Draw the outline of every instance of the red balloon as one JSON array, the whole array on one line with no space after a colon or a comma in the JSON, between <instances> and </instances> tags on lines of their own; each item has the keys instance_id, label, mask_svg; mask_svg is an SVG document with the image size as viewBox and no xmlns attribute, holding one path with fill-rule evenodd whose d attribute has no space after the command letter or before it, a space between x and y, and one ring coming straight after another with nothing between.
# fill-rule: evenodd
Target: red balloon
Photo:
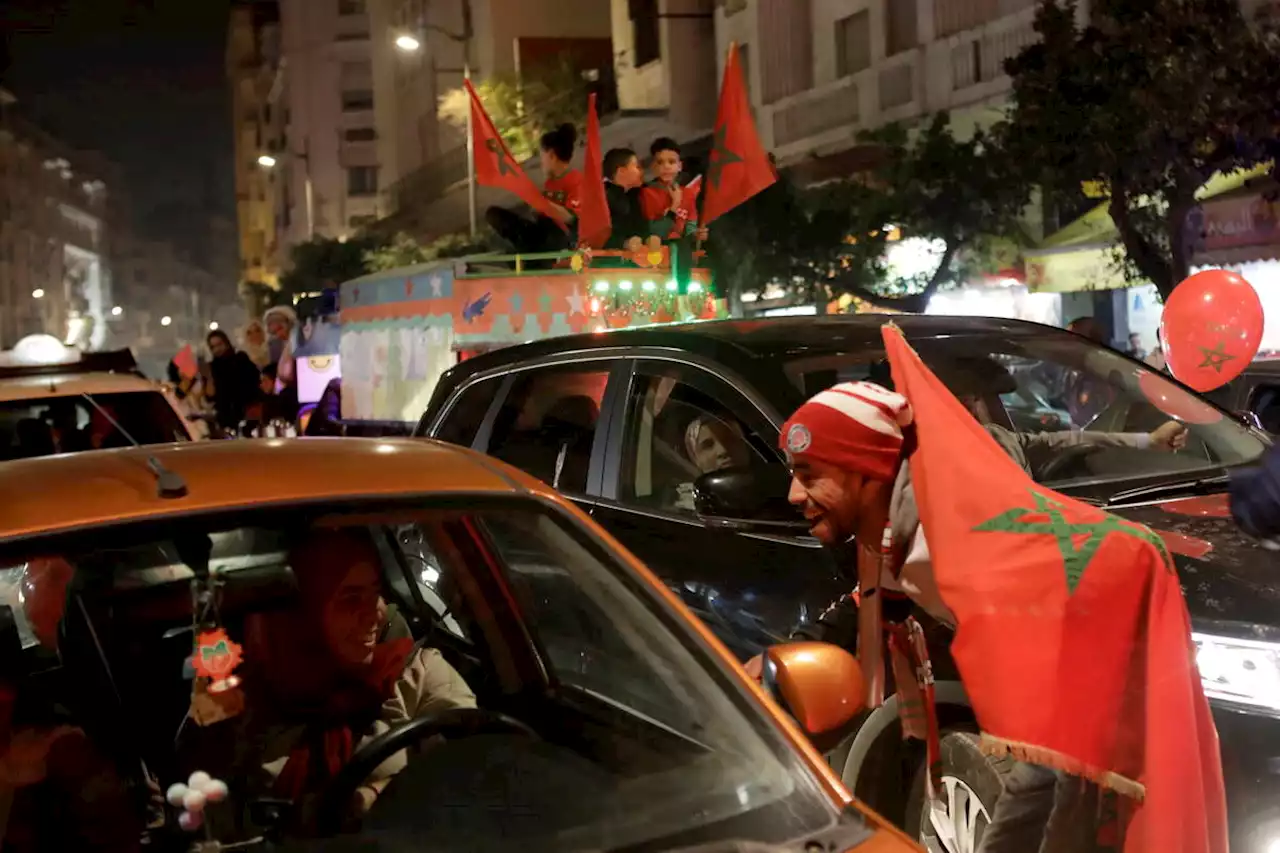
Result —
<instances>
[{"instance_id":1,"label":"red balloon","mask_svg":"<svg viewBox=\"0 0 1280 853\"><path fill-rule=\"evenodd\" d=\"M1138 377L1139 388L1148 401L1163 413L1185 424L1201 425L1219 422L1223 419L1222 413L1209 403L1179 387L1161 374L1150 371L1143 371Z\"/></svg>"},{"instance_id":2,"label":"red balloon","mask_svg":"<svg viewBox=\"0 0 1280 853\"><path fill-rule=\"evenodd\" d=\"M1238 274L1226 270L1212 269L1193 274L1177 286L1165 305L1161 325L1166 362L1174 376L1197 391L1206 392L1224 385L1245 370L1259 349L1264 327L1263 309L1255 289Z\"/></svg>"}]
</instances>

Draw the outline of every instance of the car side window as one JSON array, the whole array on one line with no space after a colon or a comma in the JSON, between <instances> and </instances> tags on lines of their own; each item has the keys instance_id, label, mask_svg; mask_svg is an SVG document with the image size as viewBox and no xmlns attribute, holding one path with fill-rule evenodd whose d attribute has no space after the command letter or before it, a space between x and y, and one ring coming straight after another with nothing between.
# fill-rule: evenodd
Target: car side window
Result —
<instances>
[{"instance_id":1,"label":"car side window","mask_svg":"<svg viewBox=\"0 0 1280 853\"><path fill-rule=\"evenodd\" d=\"M1256 414L1263 428L1270 433L1280 433L1280 385L1270 384L1261 384L1253 390L1249 402L1248 409Z\"/></svg>"},{"instance_id":2,"label":"car side window","mask_svg":"<svg viewBox=\"0 0 1280 853\"><path fill-rule=\"evenodd\" d=\"M556 366L520 372L497 412L486 450L488 454L514 465L563 492L585 493L592 448L611 365L597 362L587 366Z\"/></svg>"},{"instance_id":3,"label":"car side window","mask_svg":"<svg viewBox=\"0 0 1280 853\"><path fill-rule=\"evenodd\" d=\"M693 483L699 476L728 468L761 466L780 462L770 439L746 413L750 403L729 388L713 392L713 386L690 368L676 366L652 368L641 367L634 378L627 403L627 415L618 498L622 501L646 507L694 514Z\"/></svg>"},{"instance_id":4,"label":"car side window","mask_svg":"<svg viewBox=\"0 0 1280 853\"><path fill-rule=\"evenodd\" d=\"M502 383L502 377L496 377L479 381L465 387L446 412L443 421L433 437L450 443L469 447L474 442L481 425Z\"/></svg>"}]
</instances>

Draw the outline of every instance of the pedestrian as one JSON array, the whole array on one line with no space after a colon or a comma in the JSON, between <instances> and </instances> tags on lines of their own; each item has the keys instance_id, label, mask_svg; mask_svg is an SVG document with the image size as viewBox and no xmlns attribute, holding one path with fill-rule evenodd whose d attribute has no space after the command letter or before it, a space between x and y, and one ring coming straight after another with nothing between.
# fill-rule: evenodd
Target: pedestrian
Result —
<instances>
[{"instance_id":1,"label":"pedestrian","mask_svg":"<svg viewBox=\"0 0 1280 853\"><path fill-rule=\"evenodd\" d=\"M1095 851L1118 842L1124 826L1116 798L1131 804L1124 850L1220 853L1226 849L1225 797L1212 722L1195 667L1184 602L1163 546L1152 532L1038 486L911 351L895 326L887 326L884 335L897 392L867 382L844 383L817 394L787 419L780 436L794 473L788 497L827 547L849 546L859 585L799 636L856 645L872 708L885 701L886 665L892 668L904 735L926 741L928 790L934 790L941 762L927 635L934 636L938 625L956 630L950 649L978 723L983 751L1016 759L978 851Z\"/></svg>"},{"instance_id":2,"label":"pedestrian","mask_svg":"<svg viewBox=\"0 0 1280 853\"><path fill-rule=\"evenodd\" d=\"M279 408L285 418L291 419L296 416L298 406L295 357L295 336L298 325L297 313L289 306L275 306L266 311L263 318L268 334L269 363L276 366L275 394L278 398Z\"/></svg>"},{"instance_id":3,"label":"pedestrian","mask_svg":"<svg viewBox=\"0 0 1280 853\"><path fill-rule=\"evenodd\" d=\"M246 354L235 349L226 333L219 329L208 333L207 342L212 357L210 368L213 384L213 400L217 423L224 430L235 430L246 415L247 410L258 398L259 371Z\"/></svg>"},{"instance_id":4,"label":"pedestrian","mask_svg":"<svg viewBox=\"0 0 1280 853\"><path fill-rule=\"evenodd\" d=\"M243 350L260 370L270 362L270 354L268 346L267 334L263 323L255 318L246 327L243 334Z\"/></svg>"}]
</instances>

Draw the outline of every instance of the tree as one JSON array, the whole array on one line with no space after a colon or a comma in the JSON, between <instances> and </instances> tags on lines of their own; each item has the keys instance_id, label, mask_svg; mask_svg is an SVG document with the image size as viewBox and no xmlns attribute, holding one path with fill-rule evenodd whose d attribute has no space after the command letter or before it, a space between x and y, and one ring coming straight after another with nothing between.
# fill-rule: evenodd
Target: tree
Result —
<instances>
[{"instance_id":1,"label":"tree","mask_svg":"<svg viewBox=\"0 0 1280 853\"><path fill-rule=\"evenodd\" d=\"M374 247L365 252L364 259L370 272L427 263L442 259L459 257L488 251L489 247L486 234L481 234L473 239L467 234L461 233L446 235L429 244L423 246L407 234L397 233L390 243Z\"/></svg>"},{"instance_id":2,"label":"tree","mask_svg":"<svg viewBox=\"0 0 1280 853\"><path fill-rule=\"evenodd\" d=\"M288 295L264 282L258 281L245 281L240 286L240 295L246 311L250 318L261 317L269 308L279 305L288 304L289 300Z\"/></svg>"},{"instance_id":3,"label":"tree","mask_svg":"<svg viewBox=\"0 0 1280 853\"><path fill-rule=\"evenodd\" d=\"M1165 298L1188 273L1196 234L1188 232L1187 220L1196 205L1196 192L1212 175L1260 165L1272 159L1277 125L1276 91L1280 88L1280 57L1272 31L1248 23L1235 0L1094 0L1089 24L1080 27L1076 2L1046 2L1038 10L1034 26L1041 39L1008 62L1014 101L1006 144L1051 199L1078 196L1083 185L1102 186L1123 250L1123 267L1129 279L1151 281Z\"/></svg>"},{"instance_id":4,"label":"tree","mask_svg":"<svg viewBox=\"0 0 1280 853\"><path fill-rule=\"evenodd\" d=\"M848 293L877 305L918 313L940 288L965 281L976 272L987 271L1001 250L1022 239L1019 219L1031 193L1002 146L999 128L960 139L953 134L947 113L937 115L918 130L895 124L863 134L862 142L877 152L874 167L861 175L805 190L794 189L785 179L723 218L713 229L721 254L734 259L726 271L732 281L753 275L759 284L771 280L809 288L816 299ZM901 239L928 245L935 259L919 272L903 277L890 265L890 249Z\"/></svg>"},{"instance_id":5,"label":"tree","mask_svg":"<svg viewBox=\"0 0 1280 853\"><path fill-rule=\"evenodd\" d=\"M325 238L317 238L295 245L290 252L291 262L290 270L281 277L281 290L285 295L296 296L307 293L313 293L337 286L343 282L364 275L370 271L365 261L365 253L374 247L369 238L354 238L343 241Z\"/></svg>"},{"instance_id":6,"label":"tree","mask_svg":"<svg viewBox=\"0 0 1280 853\"><path fill-rule=\"evenodd\" d=\"M585 125L588 94L598 84L588 80L580 66L565 54L556 60L525 69L520 73L495 74L474 85L482 102L515 159L522 161L536 154L541 134L565 123L572 124L581 131ZM464 91L458 88L441 97L440 116L464 132L469 118L469 102Z\"/></svg>"}]
</instances>

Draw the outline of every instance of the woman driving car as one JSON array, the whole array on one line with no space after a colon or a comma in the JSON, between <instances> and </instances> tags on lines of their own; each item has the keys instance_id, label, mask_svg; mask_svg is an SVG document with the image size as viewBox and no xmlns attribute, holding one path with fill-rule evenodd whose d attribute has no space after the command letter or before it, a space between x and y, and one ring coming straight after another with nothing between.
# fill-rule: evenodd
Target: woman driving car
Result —
<instances>
[{"instance_id":1,"label":"woman driving car","mask_svg":"<svg viewBox=\"0 0 1280 853\"><path fill-rule=\"evenodd\" d=\"M225 732L234 736L234 743L224 755L235 755L228 779L232 791L243 790L248 798L270 798L293 803L286 829L305 835L314 829L317 797L363 743L408 720L449 709L477 707L474 694L456 670L434 649L416 647L412 638L384 640L388 609L382 597L382 561L372 538L364 528L331 528L312 531L290 551L289 559L299 583L299 602L290 611L250 615L245 625L245 713ZM383 763L358 791L348 816L355 819L366 813L393 775L405 767L407 756L402 752Z\"/></svg>"}]
</instances>

